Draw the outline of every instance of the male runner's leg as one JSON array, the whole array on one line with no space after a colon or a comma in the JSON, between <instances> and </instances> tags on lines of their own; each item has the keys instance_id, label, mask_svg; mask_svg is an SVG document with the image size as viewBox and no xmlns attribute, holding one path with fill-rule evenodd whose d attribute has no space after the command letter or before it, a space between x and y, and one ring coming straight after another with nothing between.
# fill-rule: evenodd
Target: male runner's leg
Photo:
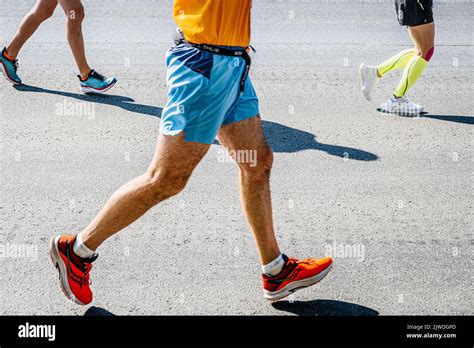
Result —
<instances>
[{"instance_id":1,"label":"male runner's leg","mask_svg":"<svg viewBox=\"0 0 474 348\"><path fill-rule=\"evenodd\" d=\"M181 134L174 136L160 134L153 159L147 171L120 188L112 195L97 216L81 234L84 242L90 249L95 250L108 238L133 222L155 205L177 194L183 190L194 169L208 151L210 145L185 141L183 132Z\"/></svg>"},{"instance_id":2,"label":"male runner's leg","mask_svg":"<svg viewBox=\"0 0 474 348\"><path fill-rule=\"evenodd\" d=\"M258 249L262 265L262 272L264 297L272 301L282 299L297 290L315 284L325 277L331 268L332 264L332 258L298 260L281 254L276 240L273 223L270 187L270 173L273 161L273 153L265 138L260 117L256 116L239 121L223 125L218 135L218 139L236 161L240 171L240 188L241 200L245 215L252 230ZM238 109L243 106L238 105L235 112L238 120ZM253 88L246 88L247 92Z\"/></svg>"},{"instance_id":3,"label":"male runner's leg","mask_svg":"<svg viewBox=\"0 0 474 348\"><path fill-rule=\"evenodd\" d=\"M211 83L207 74L214 65L214 56L210 53L205 54L194 48L183 45L168 50L166 59L167 69L168 100L162 114L157 144L154 157L147 171L123 186L115 192L92 222L76 236L68 235L57 236L51 241L50 252L53 263L59 270L61 288L68 298L79 304L89 304L92 300L92 291L89 285L89 273L93 262L97 257L96 249L105 240L133 222L156 204L178 193L183 189L193 170L207 152L215 137L223 119L222 100L226 93L209 94L211 86L226 87L225 79L220 86L215 82ZM232 65L217 64L221 69L211 76L219 78L221 70L227 71ZM198 64L206 73L196 72L188 63Z\"/></svg>"},{"instance_id":4,"label":"male runner's leg","mask_svg":"<svg viewBox=\"0 0 474 348\"><path fill-rule=\"evenodd\" d=\"M434 50L435 26L434 22L416 26L412 26L408 28L410 35L415 46L416 52L405 66L401 79L397 88L393 94L398 98L403 97L407 92L416 82L421 75L426 66L432 57Z\"/></svg>"},{"instance_id":5,"label":"male runner's leg","mask_svg":"<svg viewBox=\"0 0 474 348\"><path fill-rule=\"evenodd\" d=\"M80 73L79 77L81 84L81 91L87 93L103 93L107 91L115 85L116 79L112 77L107 77L100 74L91 68L86 58L85 47L82 29L82 24L85 17L85 10L80 0L57 0L65 12L66 18L66 30L68 42Z\"/></svg>"},{"instance_id":6,"label":"male runner's leg","mask_svg":"<svg viewBox=\"0 0 474 348\"><path fill-rule=\"evenodd\" d=\"M270 186L270 173L273 161L273 153L264 136L260 117L257 116L238 122L222 126L218 138L223 147L233 155L241 153L243 158L253 158L253 161L244 161L235 158L240 170L240 192L242 205L246 216L252 229L253 234L258 247L262 264L268 264L280 255L280 251L276 239L273 225L271 199Z\"/></svg>"},{"instance_id":7,"label":"male runner's leg","mask_svg":"<svg viewBox=\"0 0 474 348\"><path fill-rule=\"evenodd\" d=\"M156 204L177 194L184 188L192 172L208 150L211 145L184 141L184 134L173 136L160 134L153 159L147 171L121 187L110 197L103 208L87 227L76 237L67 235L55 237L51 243L51 254L52 260L60 272L61 288L68 298L79 304L86 304L92 302L92 293L89 287L89 273L92 261L97 257L89 252L95 251L106 239L129 225L145 213ZM76 238L81 249L89 253L90 258L80 258L77 254L77 250L73 251Z\"/></svg>"},{"instance_id":8,"label":"male runner's leg","mask_svg":"<svg viewBox=\"0 0 474 348\"><path fill-rule=\"evenodd\" d=\"M40 25L43 22L52 16L57 5L57 0L37 0L35 5L23 19L15 35L9 44L4 49L1 57L0 58L0 66L5 75L10 82L16 84L21 83L21 79L18 75L16 70L16 60L21 49L25 43L34 33Z\"/></svg>"}]
</instances>

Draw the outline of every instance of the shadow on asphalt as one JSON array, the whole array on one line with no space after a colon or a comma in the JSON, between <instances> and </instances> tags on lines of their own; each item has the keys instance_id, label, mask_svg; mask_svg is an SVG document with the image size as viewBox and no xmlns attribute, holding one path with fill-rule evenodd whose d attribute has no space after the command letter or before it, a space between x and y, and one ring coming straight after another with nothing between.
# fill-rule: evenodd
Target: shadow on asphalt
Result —
<instances>
[{"instance_id":1,"label":"shadow on asphalt","mask_svg":"<svg viewBox=\"0 0 474 348\"><path fill-rule=\"evenodd\" d=\"M263 121L264 132L274 152L282 152L289 153L298 152L304 150L315 150L322 151L330 155L340 157L349 160L372 161L377 160L378 156L372 153L354 148L317 142L314 134L280 124L270 121Z\"/></svg>"},{"instance_id":2,"label":"shadow on asphalt","mask_svg":"<svg viewBox=\"0 0 474 348\"><path fill-rule=\"evenodd\" d=\"M470 116L452 115L437 115L425 114L420 117L422 118L428 118L445 121L459 123L474 125L474 116Z\"/></svg>"},{"instance_id":3,"label":"shadow on asphalt","mask_svg":"<svg viewBox=\"0 0 474 348\"><path fill-rule=\"evenodd\" d=\"M84 313L84 316L114 316L116 315L104 309L100 307L92 306Z\"/></svg>"},{"instance_id":4,"label":"shadow on asphalt","mask_svg":"<svg viewBox=\"0 0 474 348\"><path fill-rule=\"evenodd\" d=\"M279 153L291 153L306 150L315 150L322 151L330 155L335 156L349 160L372 161L377 160L378 156L372 153L357 149L338 145L324 144L316 141L314 134L290 127L271 121L263 121L263 127L269 143L272 147L273 151ZM72 98L83 101L116 106L130 112L142 114L160 118L162 113L162 108L148 105L134 103L134 99L128 97L104 94L103 95L93 94L83 94L52 90L23 84L14 86L18 91L38 93L44 93L62 96ZM213 144L220 144L216 140Z\"/></svg>"},{"instance_id":5,"label":"shadow on asphalt","mask_svg":"<svg viewBox=\"0 0 474 348\"><path fill-rule=\"evenodd\" d=\"M134 99L128 97L105 94L84 94L53 90L22 84L20 85L15 85L14 87L17 91L40 93L44 93L62 96L72 98L83 101L116 106L130 112L152 116L161 118L162 108L153 106L135 103Z\"/></svg>"},{"instance_id":6,"label":"shadow on asphalt","mask_svg":"<svg viewBox=\"0 0 474 348\"><path fill-rule=\"evenodd\" d=\"M311 301L280 301L272 304L273 307L278 310L296 314L302 316L376 316L380 314L376 310L363 306L352 303L334 300L313 300Z\"/></svg>"}]
</instances>

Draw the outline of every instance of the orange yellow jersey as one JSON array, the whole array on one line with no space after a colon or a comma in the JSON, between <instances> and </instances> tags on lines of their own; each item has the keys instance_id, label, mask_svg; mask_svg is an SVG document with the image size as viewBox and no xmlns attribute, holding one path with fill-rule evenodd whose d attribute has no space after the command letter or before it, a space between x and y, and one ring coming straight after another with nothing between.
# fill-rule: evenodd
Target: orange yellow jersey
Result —
<instances>
[{"instance_id":1,"label":"orange yellow jersey","mask_svg":"<svg viewBox=\"0 0 474 348\"><path fill-rule=\"evenodd\" d=\"M186 40L193 43L226 46L232 46L247 47L250 43L250 13L252 0L174 0L174 19L178 26L182 31Z\"/></svg>"}]
</instances>

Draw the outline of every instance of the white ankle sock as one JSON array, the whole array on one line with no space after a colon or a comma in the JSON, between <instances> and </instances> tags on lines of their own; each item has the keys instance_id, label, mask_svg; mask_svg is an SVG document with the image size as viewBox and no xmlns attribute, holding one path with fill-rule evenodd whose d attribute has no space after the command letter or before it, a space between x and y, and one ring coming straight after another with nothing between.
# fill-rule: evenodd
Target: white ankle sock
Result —
<instances>
[{"instance_id":1,"label":"white ankle sock","mask_svg":"<svg viewBox=\"0 0 474 348\"><path fill-rule=\"evenodd\" d=\"M285 260L282 253L278 257L266 265L262 265L262 273L267 275L270 276L275 276L279 274L285 264Z\"/></svg>"},{"instance_id":2,"label":"white ankle sock","mask_svg":"<svg viewBox=\"0 0 474 348\"><path fill-rule=\"evenodd\" d=\"M97 254L96 252L88 248L84 243L81 234L78 234L76 237L75 242L73 246L73 251L75 254L81 258L91 258Z\"/></svg>"}]
</instances>

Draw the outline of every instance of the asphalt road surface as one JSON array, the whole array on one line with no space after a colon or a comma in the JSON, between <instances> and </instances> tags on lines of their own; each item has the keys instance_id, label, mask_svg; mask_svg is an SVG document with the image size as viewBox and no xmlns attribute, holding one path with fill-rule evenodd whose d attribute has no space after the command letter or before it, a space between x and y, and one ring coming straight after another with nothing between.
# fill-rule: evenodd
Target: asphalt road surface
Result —
<instances>
[{"instance_id":1,"label":"asphalt road surface","mask_svg":"<svg viewBox=\"0 0 474 348\"><path fill-rule=\"evenodd\" d=\"M1 170L0 223L0 314L231 314L310 315L473 314L473 138L474 106L473 1L436 1L435 9L437 32L436 54L410 96L425 107L430 114L416 119L377 113L376 107L390 95L399 79L397 71L381 81L373 102L365 102L358 87L357 68L362 61L373 65L411 45L405 28L398 26L392 1L288 1L255 0L253 7L253 43L257 50L251 74L259 97L266 131L275 154L272 188L275 224L283 252L296 257L319 257L332 252L336 266L324 281L273 306L263 298L256 249L239 204L237 167L223 158L220 146L214 144L183 193L159 206L103 245L92 273L95 298L92 307L79 307L67 301L59 289L56 272L49 260L48 243L51 236L60 233L76 233L85 227L116 188L145 170L153 154L161 109L166 101L164 53L171 45L173 25L171 1L87 0L84 29L89 60L102 73L116 76L119 81L106 97L82 96L78 91L77 73L64 33L64 15L59 9L25 46L20 57L20 74L27 85L17 90L0 78ZM5 45L34 1L0 0L0 42Z\"/></svg>"}]
</instances>

